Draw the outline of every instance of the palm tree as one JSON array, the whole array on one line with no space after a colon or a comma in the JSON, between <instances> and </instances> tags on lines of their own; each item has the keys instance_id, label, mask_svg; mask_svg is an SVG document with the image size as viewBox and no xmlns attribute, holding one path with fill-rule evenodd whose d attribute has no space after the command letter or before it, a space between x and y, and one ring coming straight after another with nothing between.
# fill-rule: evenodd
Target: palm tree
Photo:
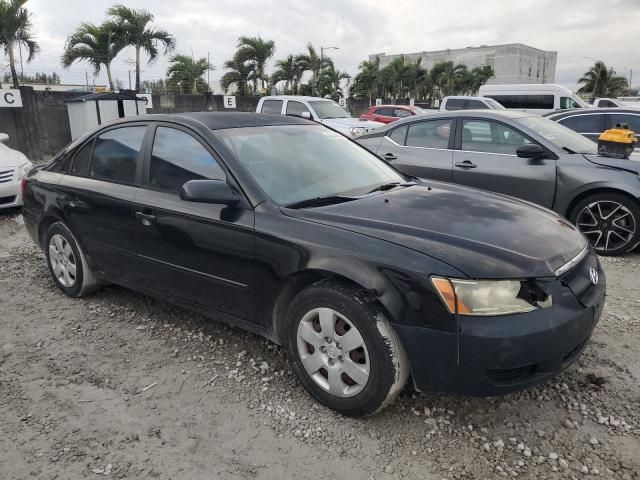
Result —
<instances>
[{"instance_id":1,"label":"palm tree","mask_svg":"<svg viewBox=\"0 0 640 480\"><path fill-rule=\"evenodd\" d=\"M303 72L299 64L293 55L289 55L286 59L276 61L276 68L272 74L272 83L274 86L279 82L283 81L286 82L285 86L285 90L297 95L298 85L301 79Z\"/></svg>"},{"instance_id":2,"label":"palm tree","mask_svg":"<svg viewBox=\"0 0 640 480\"><path fill-rule=\"evenodd\" d=\"M330 66L325 68L321 71L319 79L319 89L321 96L329 96L335 100L343 96L343 92L341 84L342 80L347 80L347 87L351 77L348 73L335 69L333 65Z\"/></svg>"},{"instance_id":3,"label":"palm tree","mask_svg":"<svg viewBox=\"0 0 640 480\"><path fill-rule=\"evenodd\" d=\"M594 97L616 97L621 94L628 86L627 78L617 75L613 68L609 68L601 61L597 61L578 81L582 86L577 93L590 93Z\"/></svg>"},{"instance_id":4,"label":"palm tree","mask_svg":"<svg viewBox=\"0 0 640 480\"><path fill-rule=\"evenodd\" d=\"M183 86L190 87L192 94L203 93L208 90L208 85L203 78L203 75L209 70L215 69L208 61L205 56L195 60L191 56L180 54L176 54L170 60L170 65L167 71L168 82L171 86L172 90L180 92Z\"/></svg>"},{"instance_id":5,"label":"palm tree","mask_svg":"<svg viewBox=\"0 0 640 480\"><path fill-rule=\"evenodd\" d=\"M158 43L162 44L165 50L164 53L167 54L175 48L175 38L164 29L160 28L149 27L148 24L153 21L154 17L149 11L142 9L133 9L120 5L115 5L107 10L107 15L111 16L123 30L126 45L133 46L135 49L136 76L135 85L135 91L138 92L140 88L140 75L141 53L144 52L148 57L148 64L156 60L159 54L157 46Z\"/></svg>"},{"instance_id":6,"label":"palm tree","mask_svg":"<svg viewBox=\"0 0 640 480\"><path fill-rule=\"evenodd\" d=\"M39 46L35 40L31 31L32 26L31 19L31 15L24 7L27 0L0 0L0 45L8 56L13 84L13 88L18 88L19 85L15 62L15 47L22 45L26 47L27 51L27 62L30 62L39 51Z\"/></svg>"},{"instance_id":7,"label":"palm tree","mask_svg":"<svg viewBox=\"0 0 640 480\"><path fill-rule=\"evenodd\" d=\"M260 36L255 37L241 36L238 40L238 49L245 61L250 64L254 71L253 77L254 85L254 90L257 94L259 81L263 90L268 78L265 71L266 63L273 55L275 51L275 42L272 40L263 40Z\"/></svg>"},{"instance_id":8,"label":"palm tree","mask_svg":"<svg viewBox=\"0 0 640 480\"><path fill-rule=\"evenodd\" d=\"M371 106L373 95L378 95L378 89L380 69L379 70L380 58L376 56L375 61L364 61L360 63L358 73L354 79L353 85L351 90L353 95L358 97L363 96L369 98L369 105Z\"/></svg>"},{"instance_id":9,"label":"palm tree","mask_svg":"<svg viewBox=\"0 0 640 480\"><path fill-rule=\"evenodd\" d=\"M124 47L118 27L114 22L107 21L98 26L90 23L82 23L72 35L67 39L62 59L63 68L69 68L75 61L86 61L94 68L94 76L97 76L104 65L108 79L110 89L113 91L114 85L110 67L111 62Z\"/></svg>"},{"instance_id":10,"label":"palm tree","mask_svg":"<svg viewBox=\"0 0 640 480\"><path fill-rule=\"evenodd\" d=\"M332 61L328 56L320 56L310 42L307 46L307 52L303 54L299 54L294 58L299 65L303 72L310 71L312 74L311 84L314 85L317 91L320 73L323 68L334 65Z\"/></svg>"},{"instance_id":11,"label":"palm tree","mask_svg":"<svg viewBox=\"0 0 640 480\"><path fill-rule=\"evenodd\" d=\"M233 83L236 87L238 92L242 95L248 95L248 83L253 78L254 72L253 66L248 64L244 55L244 51L238 50L233 58L224 62L224 67L227 71L222 77L220 81L222 87L226 92Z\"/></svg>"},{"instance_id":12,"label":"palm tree","mask_svg":"<svg viewBox=\"0 0 640 480\"><path fill-rule=\"evenodd\" d=\"M461 81L465 76L467 72L467 68L466 65L459 64L454 66L453 62L449 61L442 61L433 66L430 72L430 78L433 85L439 89L441 95L444 96L452 95L457 92L460 87Z\"/></svg>"}]
</instances>

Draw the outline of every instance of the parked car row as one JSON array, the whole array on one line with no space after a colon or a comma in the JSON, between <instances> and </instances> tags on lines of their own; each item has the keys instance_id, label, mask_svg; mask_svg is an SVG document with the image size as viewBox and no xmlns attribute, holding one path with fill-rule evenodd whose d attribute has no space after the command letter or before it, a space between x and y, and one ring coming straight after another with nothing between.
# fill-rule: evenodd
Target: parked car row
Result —
<instances>
[{"instance_id":1,"label":"parked car row","mask_svg":"<svg viewBox=\"0 0 640 480\"><path fill-rule=\"evenodd\" d=\"M8 135L4 133L0 133L0 209L4 209L22 206L21 184L22 180L31 168L32 164L25 155L18 151L10 148L5 144L9 139Z\"/></svg>"},{"instance_id":2,"label":"parked car row","mask_svg":"<svg viewBox=\"0 0 640 480\"><path fill-rule=\"evenodd\" d=\"M483 185L499 190L501 171L508 170L509 181L535 201L560 210L574 199L580 221L606 207L596 227L616 232L627 224L623 206L610 207L613 197L569 197L580 188L581 173L589 184L591 162L599 162L618 175L607 182L621 182L629 172L586 154L592 142L544 118L493 110L411 116L358 137L370 149L387 157L387 162L345 135L298 116L327 120L346 118L331 104L319 105L313 100L268 98L259 107L280 115L216 112L135 117L119 120L77 139L46 164L31 169L23 185L25 227L34 241L42 248L53 281L64 294L80 298L107 283L115 283L252 331L283 345L300 383L320 402L346 415L370 415L394 400L410 376L417 390L486 396L503 394L543 382L571 365L585 348L603 310L606 281L598 257L578 229L556 213L522 200L453 184ZM300 116L286 115L289 102L299 102ZM423 164L429 176L450 182L417 179ZM454 180L458 173L471 176Z\"/></svg>"}]
</instances>

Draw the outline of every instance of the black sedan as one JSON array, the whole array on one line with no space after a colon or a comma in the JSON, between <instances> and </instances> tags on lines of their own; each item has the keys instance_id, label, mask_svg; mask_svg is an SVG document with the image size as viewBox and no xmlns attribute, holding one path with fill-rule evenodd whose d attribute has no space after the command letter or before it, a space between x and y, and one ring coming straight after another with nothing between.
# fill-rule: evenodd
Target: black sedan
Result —
<instances>
[{"instance_id":1,"label":"black sedan","mask_svg":"<svg viewBox=\"0 0 640 480\"><path fill-rule=\"evenodd\" d=\"M600 135L606 130L613 128L618 124L625 124L640 136L640 108L630 108L614 107L616 108L578 109L564 110L547 114L546 117L592 140L597 141Z\"/></svg>"},{"instance_id":2,"label":"black sedan","mask_svg":"<svg viewBox=\"0 0 640 480\"><path fill-rule=\"evenodd\" d=\"M640 242L640 154L634 153L629 161L598 156L596 144L571 130L541 116L511 111L482 110L478 111L458 111L417 116L401 120L358 138L359 142L403 172L414 176L456 183L514 196L550 208L567 218L585 234L598 253L604 255L618 255L633 250Z\"/></svg>"},{"instance_id":3,"label":"black sedan","mask_svg":"<svg viewBox=\"0 0 640 480\"><path fill-rule=\"evenodd\" d=\"M507 197L433 181L424 183L401 174L353 141L325 127L303 119L258 114L204 113L141 117L115 122L72 143L45 166L31 171L24 184L24 220L31 237L43 248L53 281L68 296L81 297L108 283L122 285L258 333L286 347L293 369L309 392L323 404L347 415L368 415L382 408L400 392L410 373L417 389L475 395L498 395L538 383L562 371L578 357L591 335L604 305L605 277L596 255L576 228L553 212Z\"/></svg>"}]
</instances>

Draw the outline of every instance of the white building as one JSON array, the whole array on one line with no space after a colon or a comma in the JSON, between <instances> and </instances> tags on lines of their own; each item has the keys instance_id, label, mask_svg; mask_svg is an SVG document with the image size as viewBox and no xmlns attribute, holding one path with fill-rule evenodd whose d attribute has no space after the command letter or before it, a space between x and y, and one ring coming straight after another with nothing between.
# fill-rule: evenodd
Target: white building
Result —
<instances>
[{"instance_id":1,"label":"white building","mask_svg":"<svg viewBox=\"0 0 640 480\"><path fill-rule=\"evenodd\" d=\"M441 61L451 61L455 64L464 64L470 69L477 67L490 66L494 72L494 77L489 80L488 84L553 83L555 79L557 52L540 50L523 44L516 43L503 45L472 47L426 52L427 51L404 54L406 60L414 62L420 57L422 67L429 70L437 63ZM374 61L376 57L380 57L380 68L384 67L403 54L397 54L387 55L383 53L370 55L369 60Z\"/></svg>"}]
</instances>

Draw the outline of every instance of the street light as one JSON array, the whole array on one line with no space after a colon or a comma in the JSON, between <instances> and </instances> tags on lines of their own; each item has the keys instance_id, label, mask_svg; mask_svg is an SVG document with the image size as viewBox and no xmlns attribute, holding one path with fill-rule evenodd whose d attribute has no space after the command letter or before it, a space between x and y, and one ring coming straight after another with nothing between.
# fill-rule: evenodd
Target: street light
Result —
<instances>
[{"instance_id":1,"label":"street light","mask_svg":"<svg viewBox=\"0 0 640 480\"><path fill-rule=\"evenodd\" d=\"M321 46L320 49L321 53L320 58L320 69L321 71L323 67L324 51L333 49L334 50L339 50L339 47L333 46L329 46L325 47ZM319 83L320 70L318 73L318 77L316 80L316 95L319 95L318 89Z\"/></svg>"}]
</instances>

